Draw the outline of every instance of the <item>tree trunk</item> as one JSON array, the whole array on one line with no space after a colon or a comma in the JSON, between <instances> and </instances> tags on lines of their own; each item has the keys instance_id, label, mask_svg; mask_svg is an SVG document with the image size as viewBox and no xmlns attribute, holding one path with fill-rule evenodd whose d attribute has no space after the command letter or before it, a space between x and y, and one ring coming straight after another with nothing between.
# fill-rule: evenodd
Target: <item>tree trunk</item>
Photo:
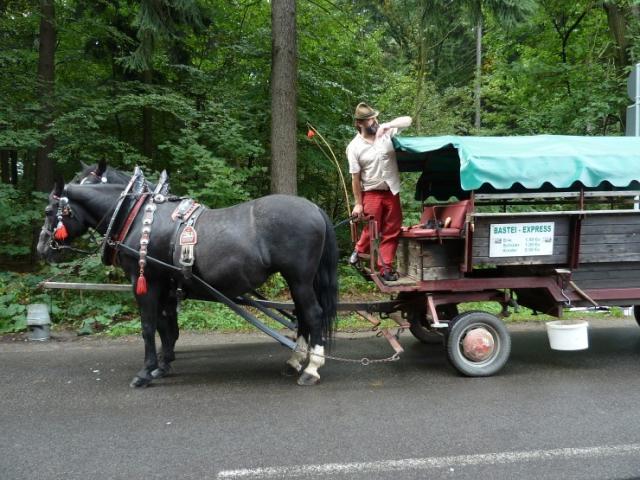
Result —
<instances>
[{"instance_id":1,"label":"tree trunk","mask_svg":"<svg viewBox=\"0 0 640 480\"><path fill-rule=\"evenodd\" d=\"M419 39L418 60L418 69L416 77L416 90L413 115L415 131L419 133L421 132L421 112L424 104L423 97L423 91L426 72L426 41L424 37L424 32L421 31Z\"/></svg>"},{"instance_id":2,"label":"tree trunk","mask_svg":"<svg viewBox=\"0 0 640 480\"><path fill-rule=\"evenodd\" d=\"M10 167L9 152L8 150L0 150L0 158L1 178L1 182L8 185L11 181Z\"/></svg>"},{"instance_id":3,"label":"tree trunk","mask_svg":"<svg viewBox=\"0 0 640 480\"><path fill-rule=\"evenodd\" d=\"M616 53L614 61L618 75L622 78L625 74L626 67L631 64L631 59L629 51L629 40L627 37L627 25L625 13L635 16L632 10L625 12L619 6L613 2L604 2L603 7L606 12L608 21L609 29L616 45ZM623 133L626 128L626 106L621 106L618 115L620 122Z\"/></svg>"},{"instance_id":4,"label":"tree trunk","mask_svg":"<svg viewBox=\"0 0 640 480\"><path fill-rule=\"evenodd\" d=\"M11 181L11 183L15 186L17 186L18 182L18 170L17 166L18 162L18 152L15 150L11 150L10 153Z\"/></svg>"},{"instance_id":5,"label":"tree trunk","mask_svg":"<svg viewBox=\"0 0 640 480\"><path fill-rule=\"evenodd\" d=\"M153 115L151 107L145 106L143 110L142 128L143 132L143 154L149 158L153 158ZM152 84L152 73L150 69L146 69L143 74L143 79L145 84Z\"/></svg>"},{"instance_id":6,"label":"tree trunk","mask_svg":"<svg viewBox=\"0 0 640 480\"><path fill-rule=\"evenodd\" d=\"M482 36L483 24L482 15L479 15L476 27L476 67L475 71L474 94L475 118L474 126L478 131L481 126L481 87L482 65Z\"/></svg>"},{"instance_id":7,"label":"tree trunk","mask_svg":"<svg viewBox=\"0 0 640 480\"><path fill-rule=\"evenodd\" d=\"M53 119L53 102L55 75L55 62L54 64L56 40L54 0L40 0L41 18L40 23L39 46L38 76L41 104L45 112L45 120L40 127L42 132L47 132ZM52 135L47 135L44 140L43 145L38 149L36 157L36 175L35 188L40 191L50 191L53 185L55 162L50 156L54 146L54 139Z\"/></svg>"},{"instance_id":8,"label":"tree trunk","mask_svg":"<svg viewBox=\"0 0 640 480\"><path fill-rule=\"evenodd\" d=\"M612 2L604 2L603 7L606 12L608 21L609 29L616 45L616 51L615 62L617 69L622 70L630 64L629 47L629 41L627 37L625 12L616 4Z\"/></svg>"},{"instance_id":9,"label":"tree trunk","mask_svg":"<svg viewBox=\"0 0 640 480\"><path fill-rule=\"evenodd\" d=\"M271 189L271 193L297 194L297 161L296 140L297 112L296 108L297 84L296 8L295 0L271 0L272 30L271 112Z\"/></svg>"}]
</instances>

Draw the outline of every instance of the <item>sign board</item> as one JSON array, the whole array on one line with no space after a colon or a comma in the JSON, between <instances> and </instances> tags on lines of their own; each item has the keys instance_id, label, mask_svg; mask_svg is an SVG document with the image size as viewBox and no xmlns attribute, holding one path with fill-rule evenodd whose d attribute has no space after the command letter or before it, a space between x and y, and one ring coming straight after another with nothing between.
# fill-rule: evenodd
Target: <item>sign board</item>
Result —
<instances>
[{"instance_id":1,"label":"sign board","mask_svg":"<svg viewBox=\"0 0 640 480\"><path fill-rule=\"evenodd\" d=\"M636 64L631 71L627 81L627 92L634 105L632 105L627 108L626 121L626 127L625 136L640 136L640 64Z\"/></svg>"},{"instance_id":2,"label":"sign board","mask_svg":"<svg viewBox=\"0 0 640 480\"><path fill-rule=\"evenodd\" d=\"M625 136L640 136L640 104L635 104L627 107L626 122L626 127Z\"/></svg>"},{"instance_id":3,"label":"sign board","mask_svg":"<svg viewBox=\"0 0 640 480\"><path fill-rule=\"evenodd\" d=\"M630 99L636 104L640 102L640 64L636 64L631 71L627 83L627 91Z\"/></svg>"},{"instance_id":4,"label":"sign board","mask_svg":"<svg viewBox=\"0 0 640 480\"><path fill-rule=\"evenodd\" d=\"M489 257L541 256L553 254L554 232L554 222L537 222L533 223L490 224L490 239Z\"/></svg>"}]
</instances>

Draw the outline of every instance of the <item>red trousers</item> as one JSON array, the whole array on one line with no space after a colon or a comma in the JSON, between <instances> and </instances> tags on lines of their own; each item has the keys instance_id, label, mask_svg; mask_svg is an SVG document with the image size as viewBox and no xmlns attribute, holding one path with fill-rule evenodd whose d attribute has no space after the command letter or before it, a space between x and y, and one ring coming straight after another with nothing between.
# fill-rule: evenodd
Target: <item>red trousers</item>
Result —
<instances>
[{"instance_id":1,"label":"red trousers","mask_svg":"<svg viewBox=\"0 0 640 480\"><path fill-rule=\"evenodd\" d=\"M394 195L389 191L374 190L363 192L363 208L365 216L373 216L377 223L380 237L378 267L381 272L385 269L393 269L392 267L398 244L402 223L402 212L399 194ZM370 247L370 232L367 224L364 228L360 237L356 245L356 250L360 253L369 253Z\"/></svg>"}]
</instances>

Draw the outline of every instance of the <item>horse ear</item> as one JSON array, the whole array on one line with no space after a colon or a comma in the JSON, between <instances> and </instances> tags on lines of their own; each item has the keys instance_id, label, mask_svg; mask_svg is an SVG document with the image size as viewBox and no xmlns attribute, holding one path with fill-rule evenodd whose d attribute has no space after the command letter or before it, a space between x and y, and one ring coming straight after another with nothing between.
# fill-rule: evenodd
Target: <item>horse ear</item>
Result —
<instances>
[{"instance_id":1,"label":"horse ear","mask_svg":"<svg viewBox=\"0 0 640 480\"><path fill-rule=\"evenodd\" d=\"M90 166L85 163L86 162L81 161L81 166L82 170L85 170Z\"/></svg>"},{"instance_id":2,"label":"horse ear","mask_svg":"<svg viewBox=\"0 0 640 480\"><path fill-rule=\"evenodd\" d=\"M103 158L99 161L98 166L96 173L98 176L102 176L105 172L107 168L107 160L104 158Z\"/></svg>"},{"instance_id":3,"label":"horse ear","mask_svg":"<svg viewBox=\"0 0 640 480\"><path fill-rule=\"evenodd\" d=\"M62 193L64 189L65 185L62 175L58 174L55 178L54 189L54 194L58 196L60 196Z\"/></svg>"}]
</instances>

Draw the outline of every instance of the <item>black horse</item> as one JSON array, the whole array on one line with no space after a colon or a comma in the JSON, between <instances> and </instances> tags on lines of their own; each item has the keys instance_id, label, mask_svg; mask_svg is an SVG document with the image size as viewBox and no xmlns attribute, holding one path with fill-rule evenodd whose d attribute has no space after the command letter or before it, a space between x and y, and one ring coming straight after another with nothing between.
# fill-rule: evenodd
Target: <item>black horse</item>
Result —
<instances>
[{"instance_id":1,"label":"black horse","mask_svg":"<svg viewBox=\"0 0 640 480\"><path fill-rule=\"evenodd\" d=\"M131 177L131 175L116 169L108 165L106 159L102 159L96 165L87 165L81 161L82 171L74 177L74 178L70 183L83 185L88 184L94 184L105 183L127 185ZM147 187L152 190L156 187L152 183L146 182Z\"/></svg>"},{"instance_id":2,"label":"black horse","mask_svg":"<svg viewBox=\"0 0 640 480\"><path fill-rule=\"evenodd\" d=\"M301 373L297 381L301 385L314 385L319 379L318 368L324 364L324 348L331 335L336 314L337 298L337 265L338 255L334 231L326 214L313 203L298 197L279 195L272 195L224 209L203 209L196 222L197 242L193 247L194 263L190 271L231 299L258 288L273 273L280 272L289 285L298 320L297 349L286 362L285 369L289 373ZM131 382L131 386L145 386L168 371L174 357L174 346L177 339L177 288L181 289L188 298L212 300L212 295L204 286L183 275L179 269L170 269L154 260L177 266L181 258L180 248L175 248L179 229L171 215L176 212L176 202L154 203L146 197L139 204L146 203L139 214L130 213L131 224L125 236L114 244L118 232L108 230L117 205L121 205L124 184L104 182L65 185L59 180L51 193L37 249L41 257L56 262L60 246L64 246L91 228L109 237L114 259L130 276L141 315L142 333L145 343L145 364ZM145 287L140 289L140 266L137 252L140 248L145 212L152 202L155 210L147 247L149 257L155 259L144 266ZM154 340L156 328L162 341L162 358L158 360ZM63 229L66 235L55 235Z\"/></svg>"}]
</instances>

